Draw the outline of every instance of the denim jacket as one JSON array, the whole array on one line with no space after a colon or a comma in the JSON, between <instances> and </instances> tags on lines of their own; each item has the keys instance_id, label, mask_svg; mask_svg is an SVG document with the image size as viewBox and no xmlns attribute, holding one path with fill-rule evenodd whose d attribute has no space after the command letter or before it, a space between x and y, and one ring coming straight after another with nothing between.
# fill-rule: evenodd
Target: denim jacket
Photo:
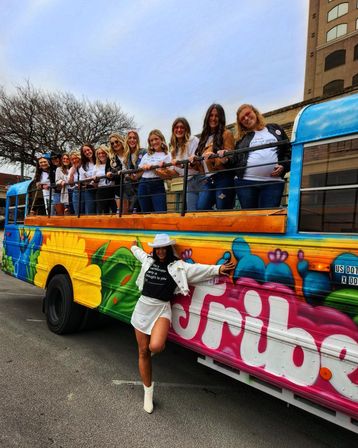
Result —
<instances>
[{"instance_id":1,"label":"denim jacket","mask_svg":"<svg viewBox=\"0 0 358 448\"><path fill-rule=\"evenodd\" d=\"M178 294L189 295L189 284L196 284L210 279L215 276L219 275L220 265L190 264L178 259L168 265L168 271L178 286L174 294ZM153 258L140 248L137 246L132 246L131 250L135 257L142 263L142 267L137 279L136 284L141 292L143 288L145 273L154 262Z\"/></svg>"}]
</instances>

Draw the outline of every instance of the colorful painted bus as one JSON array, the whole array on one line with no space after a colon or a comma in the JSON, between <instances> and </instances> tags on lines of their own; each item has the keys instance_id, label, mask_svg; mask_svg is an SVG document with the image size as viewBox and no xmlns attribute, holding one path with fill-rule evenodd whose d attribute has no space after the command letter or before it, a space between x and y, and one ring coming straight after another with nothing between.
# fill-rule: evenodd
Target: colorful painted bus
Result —
<instances>
[{"instance_id":1,"label":"colorful painted bus","mask_svg":"<svg viewBox=\"0 0 358 448\"><path fill-rule=\"evenodd\" d=\"M128 323L139 294L135 283L140 267L128 248L135 237L145 251L156 232L165 232L177 240L180 256L188 262L220 263L233 259L236 265L232 278L224 278L192 288L189 297L177 296L172 304L173 318L169 339L199 353L199 362L321 417L358 433L358 100L358 94L308 106L297 116L293 130L291 172L289 181L287 207L265 210L242 210L156 214L141 214L97 216L43 216L30 214L30 181L17 184L9 188L7 195L5 232L3 247L2 270L19 279L46 289L44 308L49 329L59 334L77 331L93 309Z\"/></svg>"}]
</instances>

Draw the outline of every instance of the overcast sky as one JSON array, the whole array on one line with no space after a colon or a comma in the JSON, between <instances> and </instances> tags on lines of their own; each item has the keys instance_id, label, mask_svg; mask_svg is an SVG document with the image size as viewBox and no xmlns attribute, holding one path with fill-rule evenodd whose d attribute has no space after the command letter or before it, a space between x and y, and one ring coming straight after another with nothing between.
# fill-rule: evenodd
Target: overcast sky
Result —
<instances>
[{"instance_id":1,"label":"overcast sky","mask_svg":"<svg viewBox=\"0 0 358 448\"><path fill-rule=\"evenodd\" d=\"M134 116L144 145L149 130L159 127L169 139L172 121L178 116L188 117L193 133L200 133L205 112L211 103L218 102L225 108L228 123L235 121L235 111L242 102L253 103L264 112L303 100L308 7L308 0L58 0L0 0L1 31L0 36L0 82L8 91L28 80L36 87L52 91L66 91L91 100L113 101L120 104L124 112Z\"/></svg>"}]
</instances>

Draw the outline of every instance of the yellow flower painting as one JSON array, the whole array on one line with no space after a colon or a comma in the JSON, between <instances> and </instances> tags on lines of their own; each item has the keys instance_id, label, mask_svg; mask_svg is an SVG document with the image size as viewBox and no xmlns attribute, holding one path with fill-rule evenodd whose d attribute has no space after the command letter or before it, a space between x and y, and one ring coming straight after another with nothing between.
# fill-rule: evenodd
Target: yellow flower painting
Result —
<instances>
[{"instance_id":1,"label":"yellow flower painting","mask_svg":"<svg viewBox=\"0 0 358 448\"><path fill-rule=\"evenodd\" d=\"M45 288L48 275L55 266L63 266L67 271L72 281L74 301L90 308L94 308L100 305L101 301L101 270L99 266L95 264L88 264L88 256L85 250L85 240L78 237L75 233L61 232L53 232L46 240L41 249L36 268L37 272L33 283L41 288Z\"/></svg>"}]
</instances>

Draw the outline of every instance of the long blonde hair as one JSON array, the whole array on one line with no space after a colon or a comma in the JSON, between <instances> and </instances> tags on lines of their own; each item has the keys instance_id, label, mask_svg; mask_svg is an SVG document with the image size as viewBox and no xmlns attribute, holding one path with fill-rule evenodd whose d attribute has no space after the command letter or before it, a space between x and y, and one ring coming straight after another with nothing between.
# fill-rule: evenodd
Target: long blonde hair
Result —
<instances>
[{"instance_id":1,"label":"long blonde hair","mask_svg":"<svg viewBox=\"0 0 358 448\"><path fill-rule=\"evenodd\" d=\"M167 146L165 138L161 131L157 129L151 130L148 136L148 154L151 155L155 153L150 144L150 137L153 135L155 135L160 138L162 142L161 145L164 153L167 154L168 154L168 146Z\"/></svg>"},{"instance_id":2,"label":"long blonde hair","mask_svg":"<svg viewBox=\"0 0 358 448\"><path fill-rule=\"evenodd\" d=\"M242 104L238 109L236 113L236 137L238 141L242 139L246 134L253 131L248 129L240 123L239 118L239 116L243 109L248 108L250 108L255 114L257 118L257 121L256 130L261 130L266 126L266 122L264 117L263 116L258 110L257 108L250 104Z\"/></svg>"},{"instance_id":3,"label":"long blonde hair","mask_svg":"<svg viewBox=\"0 0 358 448\"><path fill-rule=\"evenodd\" d=\"M170 145L171 155L174 160L178 157L183 158L191 135L191 131L190 126L187 120L183 117L179 117L174 120L172 127L172 132L170 141ZM180 143L175 135L174 130L178 123L182 123L185 129L184 139L182 143Z\"/></svg>"},{"instance_id":4,"label":"long blonde hair","mask_svg":"<svg viewBox=\"0 0 358 448\"><path fill-rule=\"evenodd\" d=\"M133 157L132 161L135 166L136 163L139 155L140 149L140 141L138 132L135 130L131 130L127 132L124 142L124 154L126 163L128 167L128 164L129 158L131 154L131 150L129 145L128 142L129 134L133 133L136 137L137 142L136 147L134 153L132 153L134 157Z\"/></svg>"},{"instance_id":5,"label":"long blonde hair","mask_svg":"<svg viewBox=\"0 0 358 448\"><path fill-rule=\"evenodd\" d=\"M109 141L108 149L109 147L108 154L108 155L111 160L115 159L116 155L116 152L114 151L110 141L112 139L110 138L115 138L122 144L123 150L123 156L125 156L124 145L124 140L123 136L117 133L113 133L109 136L108 143Z\"/></svg>"},{"instance_id":6,"label":"long blonde hair","mask_svg":"<svg viewBox=\"0 0 358 448\"><path fill-rule=\"evenodd\" d=\"M101 151L105 152L107 156L108 159L109 155L109 151L107 146L103 144L102 144L96 149L95 153L96 157L96 167L97 167L102 164L101 163L98 156L98 152Z\"/></svg>"}]
</instances>

